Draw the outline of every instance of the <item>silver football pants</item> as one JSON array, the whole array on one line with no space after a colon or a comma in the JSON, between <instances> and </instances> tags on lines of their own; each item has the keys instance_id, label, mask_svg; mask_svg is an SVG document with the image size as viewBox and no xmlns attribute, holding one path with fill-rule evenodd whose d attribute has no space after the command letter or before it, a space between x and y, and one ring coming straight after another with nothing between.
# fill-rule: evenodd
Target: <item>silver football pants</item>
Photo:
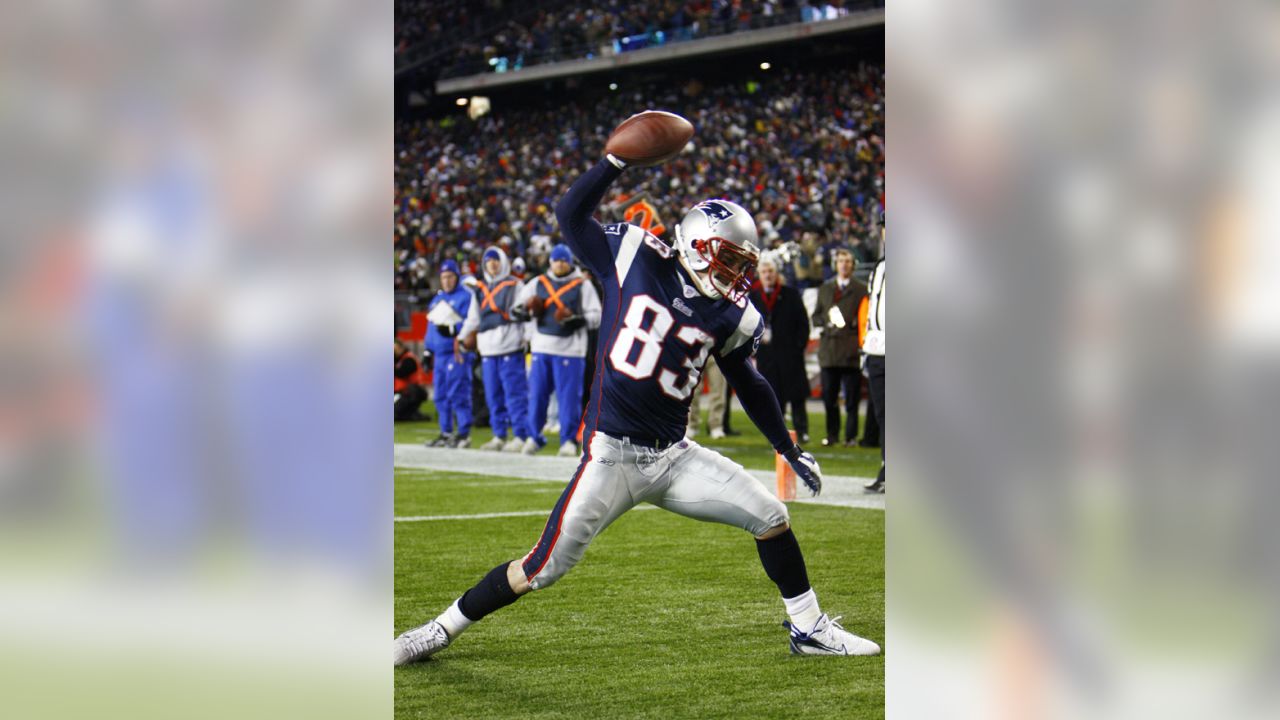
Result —
<instances>
[{"instance_id":1,"label":"silver football pants","mask_svg":"<svg viewBox=\"0 0 1280 720\"><path fill-rule=\"evenodd\" d=\"M619 516L643 501L691 518L733 525L758 536L790 520L786 506L736 463L687 439L665 450L654 450L596 432L588 445L589 452L553 510L537 544L523 560L523 568L533 590L549 587L579 562L591 541Z\"/></svg>"}]
</instances>

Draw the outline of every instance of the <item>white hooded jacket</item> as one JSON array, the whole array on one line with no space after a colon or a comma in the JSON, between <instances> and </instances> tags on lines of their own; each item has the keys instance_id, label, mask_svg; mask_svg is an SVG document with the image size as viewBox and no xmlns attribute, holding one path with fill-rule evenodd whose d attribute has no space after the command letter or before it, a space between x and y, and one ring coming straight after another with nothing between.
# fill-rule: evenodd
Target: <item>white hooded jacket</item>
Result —
<instances>
[{"instance_id":1,"label":"white hooded jacket","mask_svg":"<svg viewBox=\"0 0 1280 720\"><path fill-rule=\"evenodd\" d=\"M477 334L477 349L482 357L504 355L522 350L524 339L523 322L507 322ZM510 272L510 261L506 254L500 247L492 246L484 251L486 255L491 249L499 255L500 267L497 275L490 275L481 263L485 283L491 287L511 277ZM480 312L479 307L482 294L478 288L476 301L471 303L467 316L461 328L461 334L465 336L479 329L480 321ZM518 288L510 294L513 299L518 294Z\"/></svg>"}]
</instances>

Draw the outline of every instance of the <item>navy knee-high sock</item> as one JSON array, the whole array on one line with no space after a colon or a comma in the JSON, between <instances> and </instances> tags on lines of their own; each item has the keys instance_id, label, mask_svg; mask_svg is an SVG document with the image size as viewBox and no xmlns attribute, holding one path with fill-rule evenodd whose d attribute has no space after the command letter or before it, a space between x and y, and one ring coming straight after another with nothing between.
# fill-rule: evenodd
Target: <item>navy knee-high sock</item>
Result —
<instances>
[{"instance_id":1,"label":"navy knee-high sock","mask_svg":"<svg viewBox=\"0 0 1280 720\"><path fill-rule=\"evenodd\" d=\"M783 598L794 598L811 590L803 555L793 532L790 528L783 533L765 540L756 540L759 555L767 576L778 586Z\"/></svg>"},{"instance_id":2,"label":"navy knee-high sock","mask_svg":"<svg viewBox=\"0 0 1280 720\"><path fill-rule=\"evenodd\" d=\"M515 602L519 597L511 587L507 577L507 570L509 563L504 562L492 570L472 588L467 591L459 600L459 609L470 620L477 621L491 613Z\"/></svg>"}]
</instances>

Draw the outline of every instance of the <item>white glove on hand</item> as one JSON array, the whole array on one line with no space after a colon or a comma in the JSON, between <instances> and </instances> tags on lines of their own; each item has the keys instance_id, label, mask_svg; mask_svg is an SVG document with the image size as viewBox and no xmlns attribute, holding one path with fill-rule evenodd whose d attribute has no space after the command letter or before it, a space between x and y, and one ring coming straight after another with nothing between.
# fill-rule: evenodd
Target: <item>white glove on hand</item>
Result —
<instances>
[{"instance_id":1,"label":"white glove on hand","mask_svg":"<svg viewBox=\"0 0 1280 720\"><path fill-rule=\"evenodd\" d=\"M799 446L795 445L783 455L798 476L815 497L820 494L822 487L822 481L820 468L814 456L802 450Z\"/></svg>"}]
</instances>

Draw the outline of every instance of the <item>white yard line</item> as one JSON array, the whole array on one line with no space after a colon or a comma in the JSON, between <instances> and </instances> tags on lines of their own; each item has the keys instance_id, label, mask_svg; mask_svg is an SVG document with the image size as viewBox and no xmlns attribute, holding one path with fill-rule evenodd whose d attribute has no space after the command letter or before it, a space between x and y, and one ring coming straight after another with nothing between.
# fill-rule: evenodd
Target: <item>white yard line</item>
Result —
<instances>
[{"instance_id":1,"label":"white yard line","mask_svg":"<svg viewBox=\"0 0 1280 720\"><path fill-rule=\"evenodd\" d=\"M468 520L515 517L542 516L547 516L552 512L550 508L539 510L472 514L394 517L395 522L423 522L457 520ZM632 510L652 510L657 508L651 506L638 506Z\"/></svg>"},{"instance_id":2,"label":"white yard line","mask_svg":"<svg viewBox=\"0 0 1280 720\"><path fill-rule=\"evenodd\" d=\"M549 514L549 509L542 510L471 514L447 515L417 516L395 517L395 522L421 522L455 520L467 520L532 516Z\"/></svg>"},{"instance_id":3,"label":"white yard line","mask_svg":"<svg viewBox=\"0 0 1280 720\"><path fill-rule=\"evenodd\" d=\"M427 447L417 444L394 444L394 464L396 468L441 471L450 473L521 478L526 480L567 482L576 470L579 460L551 455L530 456L472 449L460 450ZM806 497L807 492L801 485L796 502L811 504L879 510L885 510L885 494L864 494L863 487L871 478L825 475L823 494L816 498ZM775 475L772 471L747 470L771 492L775 489Z\"/></svg>"}]
</instances>

